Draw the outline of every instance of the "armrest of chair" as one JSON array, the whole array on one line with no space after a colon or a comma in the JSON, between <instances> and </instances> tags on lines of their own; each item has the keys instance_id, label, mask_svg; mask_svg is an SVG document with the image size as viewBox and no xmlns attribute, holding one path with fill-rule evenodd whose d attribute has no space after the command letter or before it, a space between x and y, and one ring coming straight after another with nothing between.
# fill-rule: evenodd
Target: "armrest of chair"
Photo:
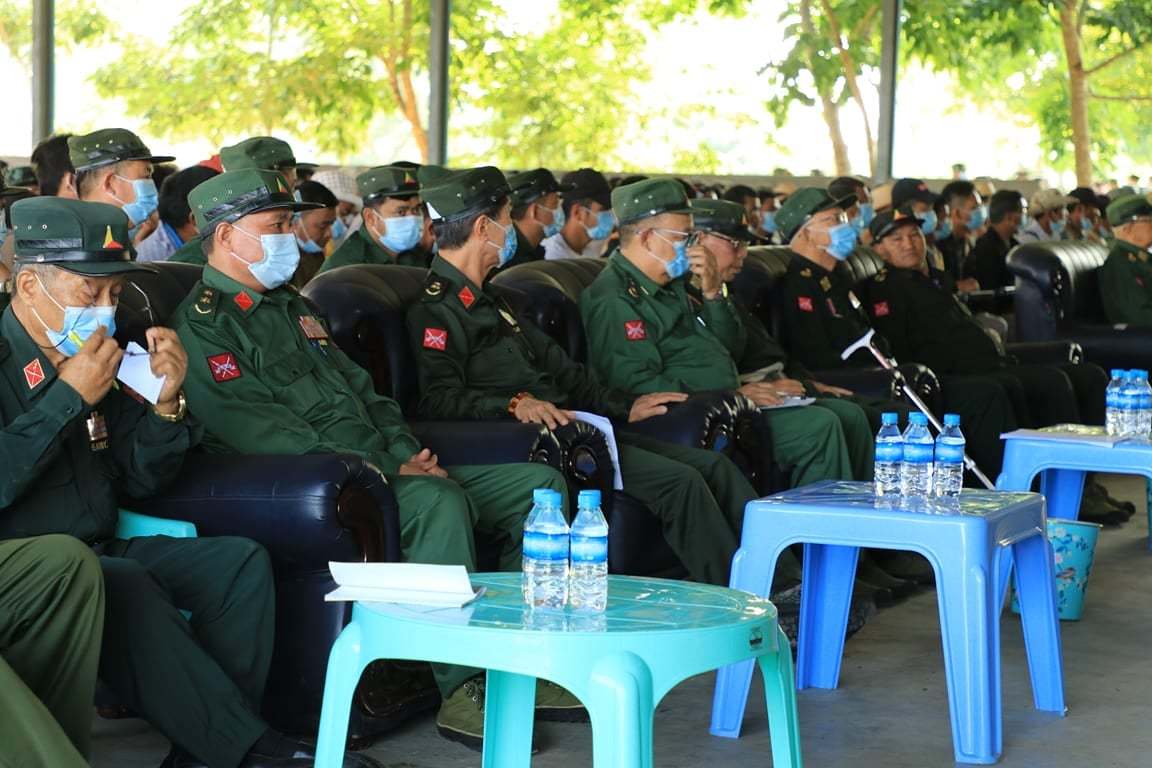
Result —
<instances>
[{"instance_id":1,"label":"armrest of chair","mask_svg":"<svg viewBox=\"0 0 1152 768\"><path fill-rule=\"evenodd\" d=\"M646 437L680 445L713 449L723 449L723 442L732 438L735 412L744 403L755 408L744 396L732 391L713 391L693 394L684 402L670 405L668 413L636 422L618 425L616 429L621 429Z\"/></svg>"},{"instance_id":2,"label":"armrest of chair","mask_svg":"<svg viewBox=\"0 0 1152 768\"><path fill-rule=\"evenodd\" d=\"M426 421L410 423L410 428L420 443L433 451L442 466L511 463L536 461L539 455L550 455L558 451L555 438L545 426L507 420L503 421Z\"/></svg>"},{"instance_id":3,"label":"armrest of chair","mask_svg":"<svg viewBox=\"0 0 1152 768\"><path fill-rule=\"evenodd\" d=\"M401 555L398 511L394 495L380 469L354 455L337 454L248 456L189 454L179 477L165 492L151 498L126 502L124 508L156 517L191 522L202 536L242 535L263 545L277 563L308 569L327 569L327 561L398 561Z\"/></svg>"},{"instance_id":4,"label":"armrest of chair","mask_svg":"<svg viewBox=\"0 0 1152 768\"><path fill-rule=\"evenodd\" d=\"M1061 330L1061 334L1070 337L1082 347L1085 359L1107 369L1116 368L1129 368L1152 369L1152 328L1130 326L1118 327L1106 325L1089 325L1085 324L1068 327Z\"/></svg>"},{"instance_id":5,"label":"armrest of chair","mask_svg":"<svg viewBox=\"0 0 1152 768\"><path fill-rule=\"evenodd\" d=\"M1013 356L1022 364L1039 364L1056 365L1082 362L1084 357L1083 350L1078 342L1064 339L1051 341L1033 342L1013 342L1005 345L1007 353Z\"/></svg>"},{"instance_id":6,"label":"armrest of chair","mask_svg":"<svg viewBox=\"0 0 1152 768\"><path fill-rule=\"evenodd\" d=\"M972 292L958 294L961 301L965 303L973 313L984 312L1001 315L1012 311L1014 304L1015 286L1007 286L994 289L984 289Z\"/></svg>"},{"instance_id":7,"label":"armrest of chair","mask_svg":"<svg viewBox=\"0 0 1152 768\"><path fill-rule=\"evenodd\" d=\"M815 380L825 384L845 388L861 395L882 399L890 399L896 396L897 387L896 376L894 372L879 367L867 368L845 368L818 371L813 373Z\"/></svg>"}]
</instances>

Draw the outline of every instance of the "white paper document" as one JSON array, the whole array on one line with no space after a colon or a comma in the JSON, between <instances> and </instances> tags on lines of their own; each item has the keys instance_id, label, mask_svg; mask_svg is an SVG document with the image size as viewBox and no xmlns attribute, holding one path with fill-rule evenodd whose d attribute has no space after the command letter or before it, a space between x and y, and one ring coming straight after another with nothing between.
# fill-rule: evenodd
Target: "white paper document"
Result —
<instances>
[{"instance_id":1,"label":"white paper document","mask_svg":"<svg viewBox=\"0 0 1152 768\"><path fill-rule=\"evenodd\" d=\"M609 419L593 413L580 411L572 411L577 420L588 424L596 428L605 435L606 440L614 472L614 489L618 491L623 490L622 476L620 471L619 454L613 427Z\"/></svg>"},{"instance_id":2,"label":"white paper document","mask_svg":"<svg viewBox=\"0 0 1152 768\"><path fill-rule=\"evenodd\" d=\"M809 397L785 397L779 405L760 406L759 409L763 411L799 407L808 406L815 402L815 398Z\"/></svg>"},{"instance_id":3,"label":"white paper document","mask_svg":"<svg viewBox=\"0 0 1152 768\"><path fill-rule=\"evenodd\" d=\"M151 357L148 351L135 342L129 342L125 350L117 375L119 380L154 405L158 402L160 393L166 380L166 376L155 376L151 370Z\"/></svg>"},{"instance_id":4,"label":"white paper document","mask_svg":"<svg viewBox=\"0 0 1152 768\"><path fill-rule=\"evenodd\" d=\"M483 593L483 588L474 591L464 566L405 563L352 563L330 562L329 569L338 588L325 596L326 601L350 601L390 603L442 607L460 608L472 602Z\"/></svg>"}]
</instances>

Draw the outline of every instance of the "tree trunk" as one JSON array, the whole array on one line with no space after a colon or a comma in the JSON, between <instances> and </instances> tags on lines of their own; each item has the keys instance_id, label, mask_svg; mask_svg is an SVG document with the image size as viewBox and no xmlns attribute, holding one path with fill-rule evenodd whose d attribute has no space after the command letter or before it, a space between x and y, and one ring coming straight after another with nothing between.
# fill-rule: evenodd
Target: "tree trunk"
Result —
<instances>
[{"instance_id":1,"label":"tree trunk","mask_svg":"<svg viewBox=\"0 0 1152 768\"><path fill-rule=\"evenodd\" d=\"M1074 147L1077 182L1079 186L1091 186L1093 178L1091 147L1091 138L1088 115L1088 80L1083 61L1081 43L1079 5L1085 0L1066 0L1059 10L1064 51L1068 71L1070 118Z\"/></svg>"},{"instance_id":2,"label":"tree trunk","mask_svg":"<svg viewBox=\"0 0 1152 768\"><path fill-rule=\"evenodd\" d=\"M839 105L831 98L821 93L822 114L828 129L830 139L833 149L836 176L846 176L851 175L851 170L847 146L844 139L839 117Z\"/></svg>"},{"instance_id":3,"label":"tree trunk","mask_svg":"<svg viewBox=\"0 0 1152 768\"><path fill-rule=\"evenodd\" d=\"M843 39L840 28L839 22L829 0L821 0L822 7L829 26L830 38L837 49L843 68L848 88L861 114L863 122L869 159L870 176L876 174L876 146L869 117L857 77L857 65L848 48L848 42ZM859 39L863 41L862 35Z\"/></svg>"}]
</instances>

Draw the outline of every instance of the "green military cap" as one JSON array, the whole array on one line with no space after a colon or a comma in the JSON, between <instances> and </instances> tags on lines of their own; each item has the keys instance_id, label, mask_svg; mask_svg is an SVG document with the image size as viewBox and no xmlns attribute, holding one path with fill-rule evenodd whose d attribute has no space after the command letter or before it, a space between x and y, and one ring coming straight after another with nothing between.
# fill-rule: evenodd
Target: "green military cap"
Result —
<instances>
[{"instance_id":1,"label":"green military cap","mask_svg":"<svg viewBox=\"0 0 1152 768\"><path fill-rule=\"evenodd\" d=\"M238 171L228 171L208 179L192 189L188 196L188 201L201 237L207 237L213 232L217 224L224 222L232 223L250 214L273 209L288 209L294 211L310 210L322 207L319 203L298 202L294 197L284 178L279 172L256 169L247 169Z\"/></svg>"},{"instance_id":2,"label":"green military cap","mask_svg":"<svg viewBox=\"0 0 1152 768\"><path fill-rule=\"evenodd\" d=\"M131 272L154 272L150 265L135 263L128 230L128 218L118 206L50 196L33 196L13 203L10 212L15 243L15 259L17 264L49 264L81 275L102 276Z\"/></svg>"},{"instance_id":3,"label":"green military cap","mask_svg":"<svg viewBox=\"0 0 1152 768\"><path fill-rule=\"evenodd\" d=\"M442 180L456 172L439 165L424 165L419 168L417 176L419 182L422 187L428 187L437 185Z\"/></svg>"},{"instance_id":4,"label":"green military cap","mask_svg":"<svg viewBox=\"0 0 1152 768\"><path fill-rule=\"evenodd\" d=\"M727 200L704 199L691 200L690 206L693 217L693 230L716 233L734 239L749 242L754 238L749 228L747 213L743 205Z\"/></svg>"},{"instance_id":5,"label":"green military cap","mask_svg":"<svg viewBox=\"0 0 1152 768\"><path fill-rule=\"evenodd\" d=\"M101 129L85 135L72 135L67 141L71 163L76 173L124 161L166 162L176 159L172 156L155 156L136 134L121 128Z\"/></svg>"},{"instance_id":6,"label":"green military cap","mask_svg":"<svg viewBox=\"0 0 1152 768\"><path fill-rule=\"evenodd\" d=\"M669 178L649 179L618 187L611 192L611 207L619 224L626 224L665 213L692 213L684 186L677 180Z\"/></svg>"},{"instance_id":7,"label":"green military cap","mask_svg":"<svg viewBox=\"0 0 1152 768\"><path fill-rule=\"evenodd\" d=\"M220 161L226 171L252 169L276 171L291 167L316 168L315 164L298 162L289 144L278 138L263 136L255 136L220 150Z\"/></svg>"},{"instance_id":8,"label":"green military cap","mask_svg":"<svg viewBox=\"0 0 1152 768\"><path fill-rule=\"evenodd\" d=\"M1108 205L1106 214L1109 224L1114 227L1122 225L1136 218L1152 217L1152 201L1148 195L1127 195L1118 198Z\"/></svg>"},{"instance_id":9,"label":"green military cap","mask_svg":"<svg viewBox=\"0 0 1152 768\"><path fill-rule=\"evenodd\" d=\"M401 166L378 166L359 174L356 178L358 190L365 204L384 197L406 196L420 194L421 187L418 177L419 169Z\"/></svg>"},{"instance_id":10,"label":"green military cap","mask_svg":"<svg viewBox=\"0 0 1152 768\"><path fill-rule=\"evenodd\" d=\"M888 210L877 214L868 226L874 242L878 242L901 226L921 226L921 222L910 205L906 205L892 210Z\"/></svg>"},{"instance_id":11,"label":"green military cap","mask_svg":"<svg viewBox=\"0 0 1152 768\"><path fill-rule=\"evenodd\" d=\"M775 222L779 231L786 242L791 240L798 230L815 214L831 208L847 209L857 202L856 195L834 198L825 189L814 187L800 188L788 197L776 212Z\"/></svg>"},{"instance_id":12,"label":"green military cap","mask_svg":"<svg viewBox=\"0 0 1152 768\"><path fill-rule=\"evenodd\" d=\"M500 170L490 165L451 173L439 179L434 186L424 188L422 194L432 220L450 222L479 212L510 196L510 190L506 179Z\"/></svg>"},{"instance_id":13,"label":"green military cap","mask_svg":"<svg viewBox=\"0 0 1152 768\"><path fill-rule=\"evenodd\" d=\"M25 187L5 186L0 186L0 198L4 198L22 196L31 194L29 189Z\"/></svg>"},{"instance_id":14,"label":"green military cap","mask_svg":"<svg viewBox=\"0 0 1152 768\"><path fill-rule=\"evenodd\" d=\"M507 178L512 194L514 205L521 205L525 206L546 195L561 191L561 186L552 173L546 169L540 168L535 170L514 174Z\"/></svg>"},{"instance_id":15,"label":"green military cap","mask_svg":"<svg viewBox=\"0 0 1152 768\"><path fill-rule=\"evenodd\" d=\"M13 187L30 187L38 184L37 178L32 167L27 165L23 166L15 166L9 169L7 176L7 184Z\"/></svg>"}]
</instances>

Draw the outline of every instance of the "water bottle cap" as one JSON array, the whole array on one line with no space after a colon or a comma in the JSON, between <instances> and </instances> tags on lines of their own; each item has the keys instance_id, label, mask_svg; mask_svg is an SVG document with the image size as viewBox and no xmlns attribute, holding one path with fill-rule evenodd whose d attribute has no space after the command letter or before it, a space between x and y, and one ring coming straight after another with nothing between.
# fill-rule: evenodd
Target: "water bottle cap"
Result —
<instances>
[{"instance_id":1,"label":"water bottle cap","mask_svg":"<svg viewBox=\"0 0 1152 768\"><path fill-rule=\"evenodd\" d=\"M551 490L549 492L549 502L558 509L562 509L563 505L563 496L559 491Z\"/></svg>"},{"instance_id":2,"label":"water bottle cap","mask_svg":"<svg viewBox=\"0 0 1152 768\"><path fill-rule=\"evenodd\" d=\"M926 426L928 422L926 415L921 413L911 413L909 416L909 423L921 426Z\"/></svg>"},{"instance_id":3,"label":"water bottle cap","mask_svg":"<svg viewBox=\"0 0 1152 768\"><path fill-rule=\"evenodd\" d=\"M946 413L944 416L944 425L949 427L954 426L960 426L960 417L958 414Z\"/></svg>"},{"instance_id":4,"label":"water bottle cap","mask_svg":"<svg viewBox=\"0 0 1152 768\"><path fill-rule=\"evenodd\" d=\"M887 425L893 425L898 424L898 420L899 416L897 413L890 412L882 413L882 424Z\"/></svg>"},{"instance_id":5,"label":"water bottle cap","mask_svg":"<svg viewBox=\"0 0 1152 768\"><path fill-rule=\"evenodd\" d=\"M544 488L542 489L535 489L533 492L533 504L538 506L550 503L551 501L551 494L555 492L551 489Z\"/></svg>"},{"instance_id":6,"label":"water bottle cap","mask_svg":"<svg viewBox=\"0 0 1152 768\"><path fill-rule=\"evenodd\" d=\"M578 495L578 508L597 508L601 506L602 497L600 490L581 490Z\"/></svg>"},{"instance_id":7,"label":"water bottle cap","mask_svg":"<svg viewBox=\"0 0 1152 768\"><path fill-rule=\"evenodd\" d=\"M1125 374L1125 369L1111 369L1110 375L1112 379L1120 379L1124 378Z\"/></svg>"}]
</instances>

